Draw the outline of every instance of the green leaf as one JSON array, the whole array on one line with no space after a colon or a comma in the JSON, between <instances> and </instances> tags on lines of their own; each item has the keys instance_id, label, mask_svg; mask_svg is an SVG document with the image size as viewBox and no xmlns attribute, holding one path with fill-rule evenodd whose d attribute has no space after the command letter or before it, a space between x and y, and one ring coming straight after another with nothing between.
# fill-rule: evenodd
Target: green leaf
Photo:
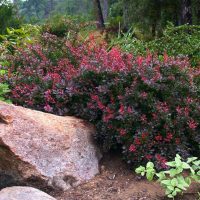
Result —
<instances>
[{"instance_id":1,"label":"green leaf","mask_svg":"<svg viewBox=\"0 0 200 200\"><path fill-rule=\"evenodd\" d=\"M179 173L179 171L178 173L176 169L172 169L169 171L170 177L174 177L175 175Z\"/></svg>"},{"instance_id":2,"label":"green leaf","mask_svg":"<svg viewBox=\"0 0 200 200\"><path fill-rule=\"evenodd\" d=\"M154 164L152 162L148 162L146 168L154 168Z\"/></svg>"},{"instance_id":3,"label":"green leaf","mask_svg":"<svg viewBox=\"0 0 200 200\"><path fill-rule=\"evenodd\" d=\"M166 195L168 195L172 193L172 190L168 189L168 186L165 192Z\"/></svg>"},{"instance_id":4,"label":"green leaf","mask_svg":"<svg viewBox=\"0 0 200 200\"><path fill-rule=\"evenodd\" d=\"M168 186L167 185L167 189L170 189L168 190L173 191L174 190L174 186L170 186L172 185Z\"/></svg>"},{"instance_id":5,"label":"green leaf","mask_svg":"<svg viewBox=\"0 0 200 200\"><path fill-rule=\"evenodd\" d=\"M175 161L171 161L173 162L167 162L166 165L172 167L176 167L176 165Z\"/></svg>"},{"instance_id":6,"label":"green leaf","mask_svg":"<svg viewBox=\"0 0 200 200\"><path fill-rule=\"evenodd\" d=\"M174 198L174 197L171 193L170 195L169 193L168 198Z\"/></svg>"},{"instance_id":7,"label":"green leaf","mask_svg":"<svg viewBox=\"0 0 200 200\"><path fill-rule=\"evenodd\" d=\"M162 180L166 178L166 176L164 172L159 172L161 173L157 173L156 176L160 179L158 180Z\"/></svg>"},{"instance_id":8,"label":"green leaf","mask_svg":"<svg viewBox=\"0 0 200 200\"><path fill-rule=\"evenodd\" d=\"M176 157L175 160L176 166L179 167L182 165L182 162L180 158L178 157Z\"/></svg>"},{"instance_id":9,"label":"green leaf","mask_svg":"<svg viewBox=\"0 0 200 200\"><path fill-rule=\"evenodd\" d=\"M155 172L153 171L147 171L146 178L147 176L147 180L152 181L155 174Z\"/></svg>"},{"instance_id":10,"label":"green leaf","mask_svg":"<svg viewBox=\"0 0 200 200\"><path fill-rule=\"evenodd\" d=\"M190 165L184 162L182 164L183 169L190 169L191 168Z\"/></svg>"},{"instance_id":11,"label":"green leaf","mask_svg":"<svg viewBox=\"0 0 200 200\"><path fill-rule=\"evenodd\" d=\"M175 178L174 177L171 181L171 185L175 187L178 183L177 179Z\"/></svg>"},{"instance_id":12,"label":"green leaf","mask_svg":"<svg viewBox=\"0 0 200 200\"><path fill-rule=\"evenodd\" d=\"M145 167L141 166L137 168L136 168L135 172L138 174L140 174L145 171Z\"/></svg>"},{"instance_id":13,"label":"green leaf","mask_svg":"<svg viewBox=\"0 0 200 200\"><path fill-rule=\"evenodd\" d=\"M196 160L198 161L194 161L193 164L197 166L200 166L200 160Z\"/></svg>"},{"instance_id":14,"label":"green leaf","mask_svg":"<svg viewBox=\"0 0 200 200\"><path fill-rule=\"evenodd\" d=\"M178 188L175 188L175 191L179 193L183 191L182 190Z\"/></svg>"},{"instance_id":15,"label":"green leaf","mask_svg":"<svg viewBox=\"0 0 200 200\"><path fill-rule=\"evenodd\" d=\"M141 175L144 176L145 174L145 172L141 172Z\"/></svg>"},{"instance_id":16,"label":"green leaf","mask_svg":"<svg viewBox=\"0 0 200 200\"><path fill-rule=\"evenodd\" d=\"M171 180L162 180L161 183L162 184L169 186L171 186Z\"/></svg>"},{"instance_id":17,"label":"green leaf","mask_svg":"<svg viewBox=\"0 0 200 200\"><path fill-rule=\"evenodd\" d=\"M181 159L181 156L178 154L176 154L176 158Z\"/></svg>"},{"instance_id":18,"label":"green leaf","mask_svg":"<svg viewBox=\"0 0 200 200\"><path fill-rule=\"evenodd\" d=\"M192 157L187 159L187 163L190 163L198 159L197 157Z\"/></svg>"},{"instance_id":19,"label":"green leaf","mask_svg":"<svg viewBox=\"0 0 200 200\"><path fill-rule=\"evenodd\" d=\"M185 181L189 186L191 183L191 179L188 177L187 178L186 176Z\"/></svg>"},{"instance_id":20,"label":"green leaf","mask_svg":"<svg viewBox=\"0 0 200 200\"><path fill-rule=\"evenodd\" d=\"M172 195L175 196L177 195L177 191L176 190L172 192Z\"/></svg>"},{"instance_id":21,"label":"green leaf","mask_svg":"<svg viewBox=\"0 0 200 200\"><path fill-rule=\"evenodd\" d=\"M154 164L152 162L148 162L146 168L154 168Z\"/></svg>"}]
</instances>

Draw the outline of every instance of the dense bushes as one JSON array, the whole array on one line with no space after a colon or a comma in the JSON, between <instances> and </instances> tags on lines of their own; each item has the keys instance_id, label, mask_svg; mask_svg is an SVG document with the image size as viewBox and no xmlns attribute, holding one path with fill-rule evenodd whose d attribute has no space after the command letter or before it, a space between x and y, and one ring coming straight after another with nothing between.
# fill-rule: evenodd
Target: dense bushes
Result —
<instances>
[{"instance_id":1,"label":"dense bushes","mask_svg":"<svg viewBox=\"0 0 200 200\"><path fill-rule=\"evenodd\" d=\"M119 45L122 49L122 50L133 53L135 55L142 54L140 55L145 55L147 51L148 50L159 55L162 55L165 51L168 55L173 56L187 56L190 58L192 66L197 66L200 62L200 26L195 26L185 25L177 27L172 26L174 25L169 25L163 34L164 34L163 37L147 42L145 42L141 40L135 38L133 34L129 32L115 39L111 42L111 46Z\"/></svg>"},{"instance_id":2,"label":"dense bushes","mask_svg":"<svg viewBox=\"0 0 200 200\"><path fill-rule=\"evenodd\" d=\"M7 80L11 87L11 98L14 103L36 109L61 115L72 114L87 119L96 125L98 132L96 136L99 142L107 149L119 145L129 163L145 162L148 160L152 160L156 162L158 167L165 168L165 161L169 158L174 157L177 152L183 156L187 156L200 153L199 148L200 139L198 133L200 117L199 90L199 85L197 81L198 71L189 67L189 63L187 59L179 57L175 58L169 57L165 54L162 58L154 56L149 53L146 57L140 57L134 58L131 54L123 53L118 48L112 48L109 52L104 44L97 44L90 37L88 42L73 47L70 43L49 34L45 34L40 44L30 46L24 50L19 49L15 56L10 57L11 66Z\"/></svg>"}]
</instances>

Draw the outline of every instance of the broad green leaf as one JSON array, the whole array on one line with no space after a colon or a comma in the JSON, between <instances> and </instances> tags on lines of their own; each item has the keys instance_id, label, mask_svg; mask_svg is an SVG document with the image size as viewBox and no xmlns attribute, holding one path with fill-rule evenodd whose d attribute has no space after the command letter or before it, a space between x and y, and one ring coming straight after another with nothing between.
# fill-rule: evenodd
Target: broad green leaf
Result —
<instances>
[{"instance_id":1,"label":"broad green leaf","mask_svg":"<svg viewBox=\"0 0 200 200\"><path fill-rule=\"evenodd\" d=\"M155 173L153 171L151 172L147 171L146 178L147 176L147 180L152 181Z\"/></svg>"},{"instance_id":2,"label":"broad green leaf","mask_svg":"<svg viewBox=\"0 0 200 200\"><path fill-rule=\"evenodd\" d=\"M185 181L189 186L191 183L191 179L188 177L187 178L186 176Z\"/></svg>"},{"instance_id":3,"label":"broad green leaf","mask_svg":"<svg viewBox=\"0 0 200 200\"><path fill-rule=\"evenodd\" d=\"M192 157L187 159L187 163L190 163L198 159L197 157Z\"/></svg>"},{"instance_id":4,"label":"broad green leaf","mask_svg":"<svg viewBox=\"0 0 200 200\"><path fill-rule=\"evenodd\" d=\"M197 166L200 166L200 160L196 160L198 161L194 161L193 164Z\"/></svg>"},{"instance_id":5,"label":"broad green leaf","mask_svg":"<svg viewBox=\"0 0 200 200\"><path fill-rule=\"evenodd\" d=\"M140 173L145 171L145 167L141 166L137 168L136 168L135 172L138 174L140 174Z\"/></svg>"},{"instance_id":6,"label":"broad green leaf","mask_svg":"<svg viewBox=\"0 0 200 200\"><path fill-rule=\"evenodd\" d=\"M161 183L162 184L169 186L171 185L171 180L162 180Z\"/></svg>"},{"instance_id":7,"label":"broad green leaf","mask_svg":"<svg viewBox=\"0 0 200 200\"><path fill-rule=\"evenodd\" d=\"M179 173L179 171L178 173L176 169L172 169L169 171L170 177L174 177L175 175Z\"/></svg>"},{"instance_id":8,"label":"broad green leaf","mask_svg":"<svg viewBox=\"0 0 200 200\"><path fill-rule=\"evenodd\" d=\"M167 162L166 165L172 167L176 167L176 165L175 161L171 161L173 162Z\"/></svg>"},{"instance_id":9,"label":"broad green leaf","mask_svg":"<svg viewBox=\"0 0 200 200\"><path fill-rule=\"evenodd\" d=\"M170 190L170 192L174 190L174 186L170 186L172 185L166 187L168 188L166 189Z\"/></svg>"},{"instance_id":10,"label":"broad green leaf","mask_svg":"<svg viewBox=\"0 0 200 200\"><path fill-rule=\"evenodd\" d=\"M174 177L171 181L171 185L175 187L178 183L177 179L175 178Z\"/></svg>"},{"instance_id":11,"label":"broad green leaf","mask_svg":"<svg viewBox=\"0 0 200 200\"><path fill-rule=\"evenodd\" d=\"M146 168L154 168L154 164L152 162L148 162Z\"/></svg>"},{"instance_id":12,"label":"broad green leaf","mask_svg":"<svg viewBox=\"0 0 200 200\"><path fill-rule=\"evenodd\" d=\"M175 190L176 191L172 192L172 195L175 196L177 195L177 191Z\"/></svg>"},{"instance_id":13,"label":"broad green leaf","mask_svg":"<svg viewBox=\"0 0 200 200\"><path fill-rule=\"evenodd\" d=\"M170 193L172 192L169 188L168 190L168 186L165 192L166 195L172 194Z\"/></svg>"},{"instance_id":14,"label":"broad green leaf","mask_svg":"<svg viewBox=\"0 0 200 200\"><path fill-rule=\"evenodd\" d=\"M182 165L182 162L180 158L176 157L175 160L176 166L179 167Z\"/></svg>"},{"instance_id":15,"label":"broad green leaf","mask_svg":"<svg viewBox=\"0 0 200 200\"><path fill-rule=\"evenodd\" d=\"M170 195L169 193L168 198L174 198L174 197L171 193Z\"/></svg>"}]
</instances>

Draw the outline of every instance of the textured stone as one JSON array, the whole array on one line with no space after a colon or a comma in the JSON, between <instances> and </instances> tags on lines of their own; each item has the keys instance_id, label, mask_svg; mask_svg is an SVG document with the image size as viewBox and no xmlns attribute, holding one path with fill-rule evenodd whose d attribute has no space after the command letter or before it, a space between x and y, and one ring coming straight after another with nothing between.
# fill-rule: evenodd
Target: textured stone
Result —
<instances>
[{"instance_id":1,"label":"textured stone","mask_svg":"<svg viewBox=\"0 0 200 200\"><path fill-rule=\"evenodd\" d=\"M56 200L56 199L41 191L37 189L30 187L20 187L16 186L14 187L9 187L4 189L0 191L0 200Z\"/></svg>"},{"instance_id":2,"label":"textured stone","mask_svg":"<svg viewBox=\"0 0 200 200\"><path fill-rule=\"evenodd\" d=\"M63 117L24 108L0 102L0 173L5 173L12 176L17 180L24 182L31 180L35 180L58 189L66 190L71 187L87 181L89 180L99 173L99 165L100 155L99 150L95 145L93 141L93 134L95 131L94 127L82 120L74 117Z\"/></svg>"}]
</instances>

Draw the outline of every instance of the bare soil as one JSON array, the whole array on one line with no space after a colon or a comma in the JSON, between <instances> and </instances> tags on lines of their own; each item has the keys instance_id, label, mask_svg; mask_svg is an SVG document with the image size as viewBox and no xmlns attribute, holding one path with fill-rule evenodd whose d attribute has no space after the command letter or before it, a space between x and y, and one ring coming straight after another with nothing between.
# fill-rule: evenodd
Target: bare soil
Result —
<instances>
[{"instance_id":1,"label":"bare soil","mask_svg":"<svg viewBox=\"0 0 200 200\"><path fill-rule=\"evenodd\" d=\"M116 156L109 154L110 155L105 155L102 161L101 166L101 173L94 178L94 179L87 183L79 186L75 188L71 189L66 192L62 193L51 193L50 195L54 196L58 200L167 200L164 196L164 192L158 183L154 182L149 182L145 180L141 179L133 173L133 170L130 170L127 165ZM197 184L193 184L189 191L182 196L175 198L178 200L199 200L198 194L197 194L200 190L200 186Z\"/></svg>"}]
</instances>

